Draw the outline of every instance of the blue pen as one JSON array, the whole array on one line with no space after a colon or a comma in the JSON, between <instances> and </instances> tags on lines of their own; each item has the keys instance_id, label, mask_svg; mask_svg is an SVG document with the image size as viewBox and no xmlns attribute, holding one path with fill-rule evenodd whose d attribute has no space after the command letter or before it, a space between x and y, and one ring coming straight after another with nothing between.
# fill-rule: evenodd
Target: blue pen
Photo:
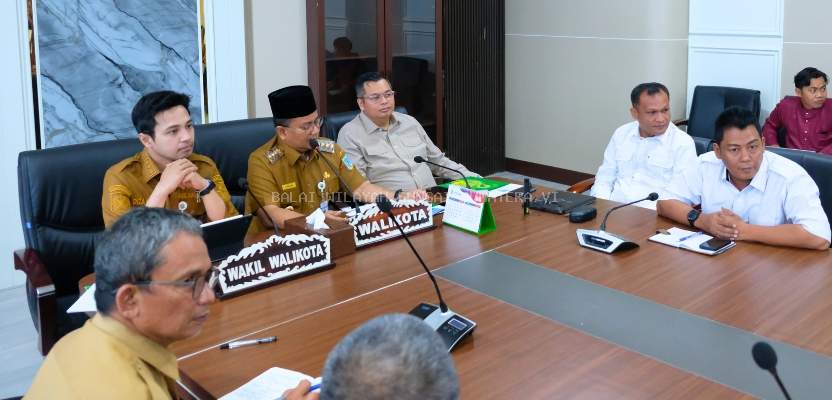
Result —
<instances>
[{"instance_id":1,"label":"blue pen","mask_svg":"<svg viewBox=\"0 0 832 400\"><path fill-rule=\"evenodd\" d=\"M317 390L319 390L321 386L321 383L317 383L317 384L311 386L308 392L307 393ZM281 395L277 400L284 400L286 399L285 396Z\"/></svg>"},{"instance_id":2,"label":"blue pen","mask_svg":"<svg viewBox=\"0 0 832 400\"><path fill-rule=\"evenodd\" d=\"M678 240L678 243L680 243L692 238L700 235L704 233L700 231L701 232L696 232L688 235Z\"/></svg>"}]
</instances>

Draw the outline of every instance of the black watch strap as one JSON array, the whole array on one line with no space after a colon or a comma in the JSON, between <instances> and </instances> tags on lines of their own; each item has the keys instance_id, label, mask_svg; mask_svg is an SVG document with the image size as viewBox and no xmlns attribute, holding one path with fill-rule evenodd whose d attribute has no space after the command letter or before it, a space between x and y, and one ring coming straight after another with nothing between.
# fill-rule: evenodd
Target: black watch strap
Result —
<instances>
[{"instance_id":1,"label":"black watch strap","mask_svg":"<svg viewBox=\"0 0 832 400\"><path fill-rule=\"evenodd\" d=\"M208 185L202 190L197 192L199 197L202 197L208 194L216 188L215 184L211 179L207 179L208 183Z\"/></svg>"},{"instance_id":2,"label":"black watch strap","mask_svg":"<svg viewBox=\"0 0 832 400\"><path fill-rule=\"evenodd\" d=\"M691 227L695 227L695 222L699 217L701 213L699 210L693 209L688 213L687 218L688 222Z\"/></svg>"}]
</instances>

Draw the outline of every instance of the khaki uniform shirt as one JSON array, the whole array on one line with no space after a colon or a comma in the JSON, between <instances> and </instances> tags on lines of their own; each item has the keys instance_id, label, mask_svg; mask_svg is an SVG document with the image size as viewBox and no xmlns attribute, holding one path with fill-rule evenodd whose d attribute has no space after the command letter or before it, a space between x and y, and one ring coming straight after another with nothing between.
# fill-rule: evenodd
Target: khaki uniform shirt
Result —
<instances>
[{"instance_id":1,"label":"khaki uniform shirt","mask_svg":"<svg viewBox=\"0 0 832 400\"><path fill-rule=\"evenodd\" d=\"M256 149L249 157L247 177L250 191L246 199L246 214L259 208L250 195L255 195L263 206L274 205L283 208L291 207L294 211L307 215L319 208L324 197L336 192L350 192L363 184L366 180L354 166L348 155L330 139L319 138L321 152L339 172L348 186L343 188L338 178L317 152L313 151L302 154L282 143L279 139L275 138ZM249 232L259 232L267 229L256 217ZM319 187L323 185L323 196Z\"/></svg>"},{"instance_id":2,"label":"khaki uniform shirt","mask_svg":"<svg viewBox=\"0 0 832 400\"><path fill-rule=\"evenodd\" d=\"M81 328L66 335L52 348L39 370L25 398L30 399L171 399L174 382L179 379L176 357L171 351L157 343L131 330L115 319L97 314Z\"/></svg>"},{"instance_id":3,"label":"khaki uniform shirt","mask_svg":"<svg viewBox=\"0 0 832 400\"><path fill-rule=\"evenodd\" d=\"M387 130L379 128L362 112L351 121L344 125L338 135L338 143L351 158L355 165L370 182L392 190L402 189L406 191L431 187L437 185L433 175L451 179L462 179L459 174L451 170L413 161L415 156L420 156L427 160L459 171L466 176L480 177L464 166L451 160L433 143L417 120L409 115L394 112Z\"/></svg>"},{"instance_id":4,"label":"khaki uniform shirt","mask_svg":"<svg viewBox=\"0 0 832 400\"><path fill-rule=\"evenodd\" d=\"M135 155L119 162L108 169L105 175L103 183L102 204L103 217L106 228L110 226L122 215L132 207L144 205L158 183L162 173L146 151L143 150ZM216 186L215 190L223 200L226 208L225 217L237 215L237 211L230 199L230 195L216 166L210 158L193 152L188 158L197 168L200 175L213 181ZM169 195L165 205L167 209L179 210L182 202L185 206L185 212L206 223L206 212L204 206L196 191L178 188Z\"/></svg>"}]
</instances>

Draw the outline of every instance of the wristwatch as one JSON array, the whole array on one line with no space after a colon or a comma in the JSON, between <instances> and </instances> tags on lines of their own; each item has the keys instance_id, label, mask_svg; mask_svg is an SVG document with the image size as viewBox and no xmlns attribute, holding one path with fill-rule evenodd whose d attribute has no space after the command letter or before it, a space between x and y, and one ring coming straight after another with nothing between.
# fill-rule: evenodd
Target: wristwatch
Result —
<instances>
[{"instance_id":1,"label":"wristwatch","mask_svg":"<svg viewBox=\"0 0 832 400\"><path fill-rule=\"evenodd\" d=\"M692 209L687 215L687 219L689 224L691 227L695 227L695 222L699 217L701 213L701 211L694 209Z\"/></svg>"},{"instance_id":2,"label":"wristwatch","mask_svg":"<svg viewBox=\"0 0 832 400\"><path fill-rule=\"evenodd\" d=\"M215 184L211 179L207 179L208 183L208 185L203 189L197 192L199 197L203 197L208 194L215 189L216 185Z\"/></svg>"}]
</instances>

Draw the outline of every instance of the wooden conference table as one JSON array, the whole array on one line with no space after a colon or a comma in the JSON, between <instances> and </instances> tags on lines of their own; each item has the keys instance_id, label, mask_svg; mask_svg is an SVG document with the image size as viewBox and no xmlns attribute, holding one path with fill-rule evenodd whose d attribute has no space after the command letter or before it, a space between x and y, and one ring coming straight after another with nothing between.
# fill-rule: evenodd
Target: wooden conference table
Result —
<instances>
[{"instance_id":1,"label":"wooden conference table","mask_svg":"<svg viewBox=\"0 0 832 400\"><path fill-rule=\"evenodd\" d=\"M410 237L431 269L440 269L439 283L449 307L478 323L477 330L451 353L460 376L462 398L750 398L753 390L742 390L744 375L720 379L721 372L697 371L698 354L722 353L701 348L697 341L683 342L685 335L698 330L744 343L757 335L785 344L789 350L824 364L832 352L832 256L829 251L798 250L743 243L721 255L710 257L646 241L656 230L674 225L646 208L626 207L611 214L608 230L637 242L641 248L612 256L578 246L575 228L596 228L605 212L616 203L596 200L599 218L582 224L571 224L566 217L534 211L525 217L518 201L503 196L492 203L498 230L480 237L445 226ZM420 302L436 303L433 287L403 240L396 240L363 249L336 260L336 268L215 303L201 335L174 344L184 385L200 398L221 397L274 365L319 377L328 352L345 334L373 317L392 312L406 313ZM550 303L569 303L585 293L601 293L556 312L580 310L577 323L525 304L577 289L573 294ZM480 285L474 260L508 260L500 273L517 274L521 287L511 289L512 278ZM611 329L587 316L611 303L635 307L627 316L634 324ZM277 343L220 351L217 345L234 339L272 336L280 337ZM650 343L618 344L633 339L625 331L649 326L658 320L658 328L644 331L670 343L656 346ZM767 385L770 378L753 366L748 345L740 350L750 367L746 374L761 379L748 385ZM551 278L565 286L523 291ZM663 337L662 324L681 333L680 339ZM447 271L447 276L470 276L468 286L441 276ZM594 297L618 299L593 305ZM704 343L722 342L703 336Z\"/></svg>"}]
</instances>

